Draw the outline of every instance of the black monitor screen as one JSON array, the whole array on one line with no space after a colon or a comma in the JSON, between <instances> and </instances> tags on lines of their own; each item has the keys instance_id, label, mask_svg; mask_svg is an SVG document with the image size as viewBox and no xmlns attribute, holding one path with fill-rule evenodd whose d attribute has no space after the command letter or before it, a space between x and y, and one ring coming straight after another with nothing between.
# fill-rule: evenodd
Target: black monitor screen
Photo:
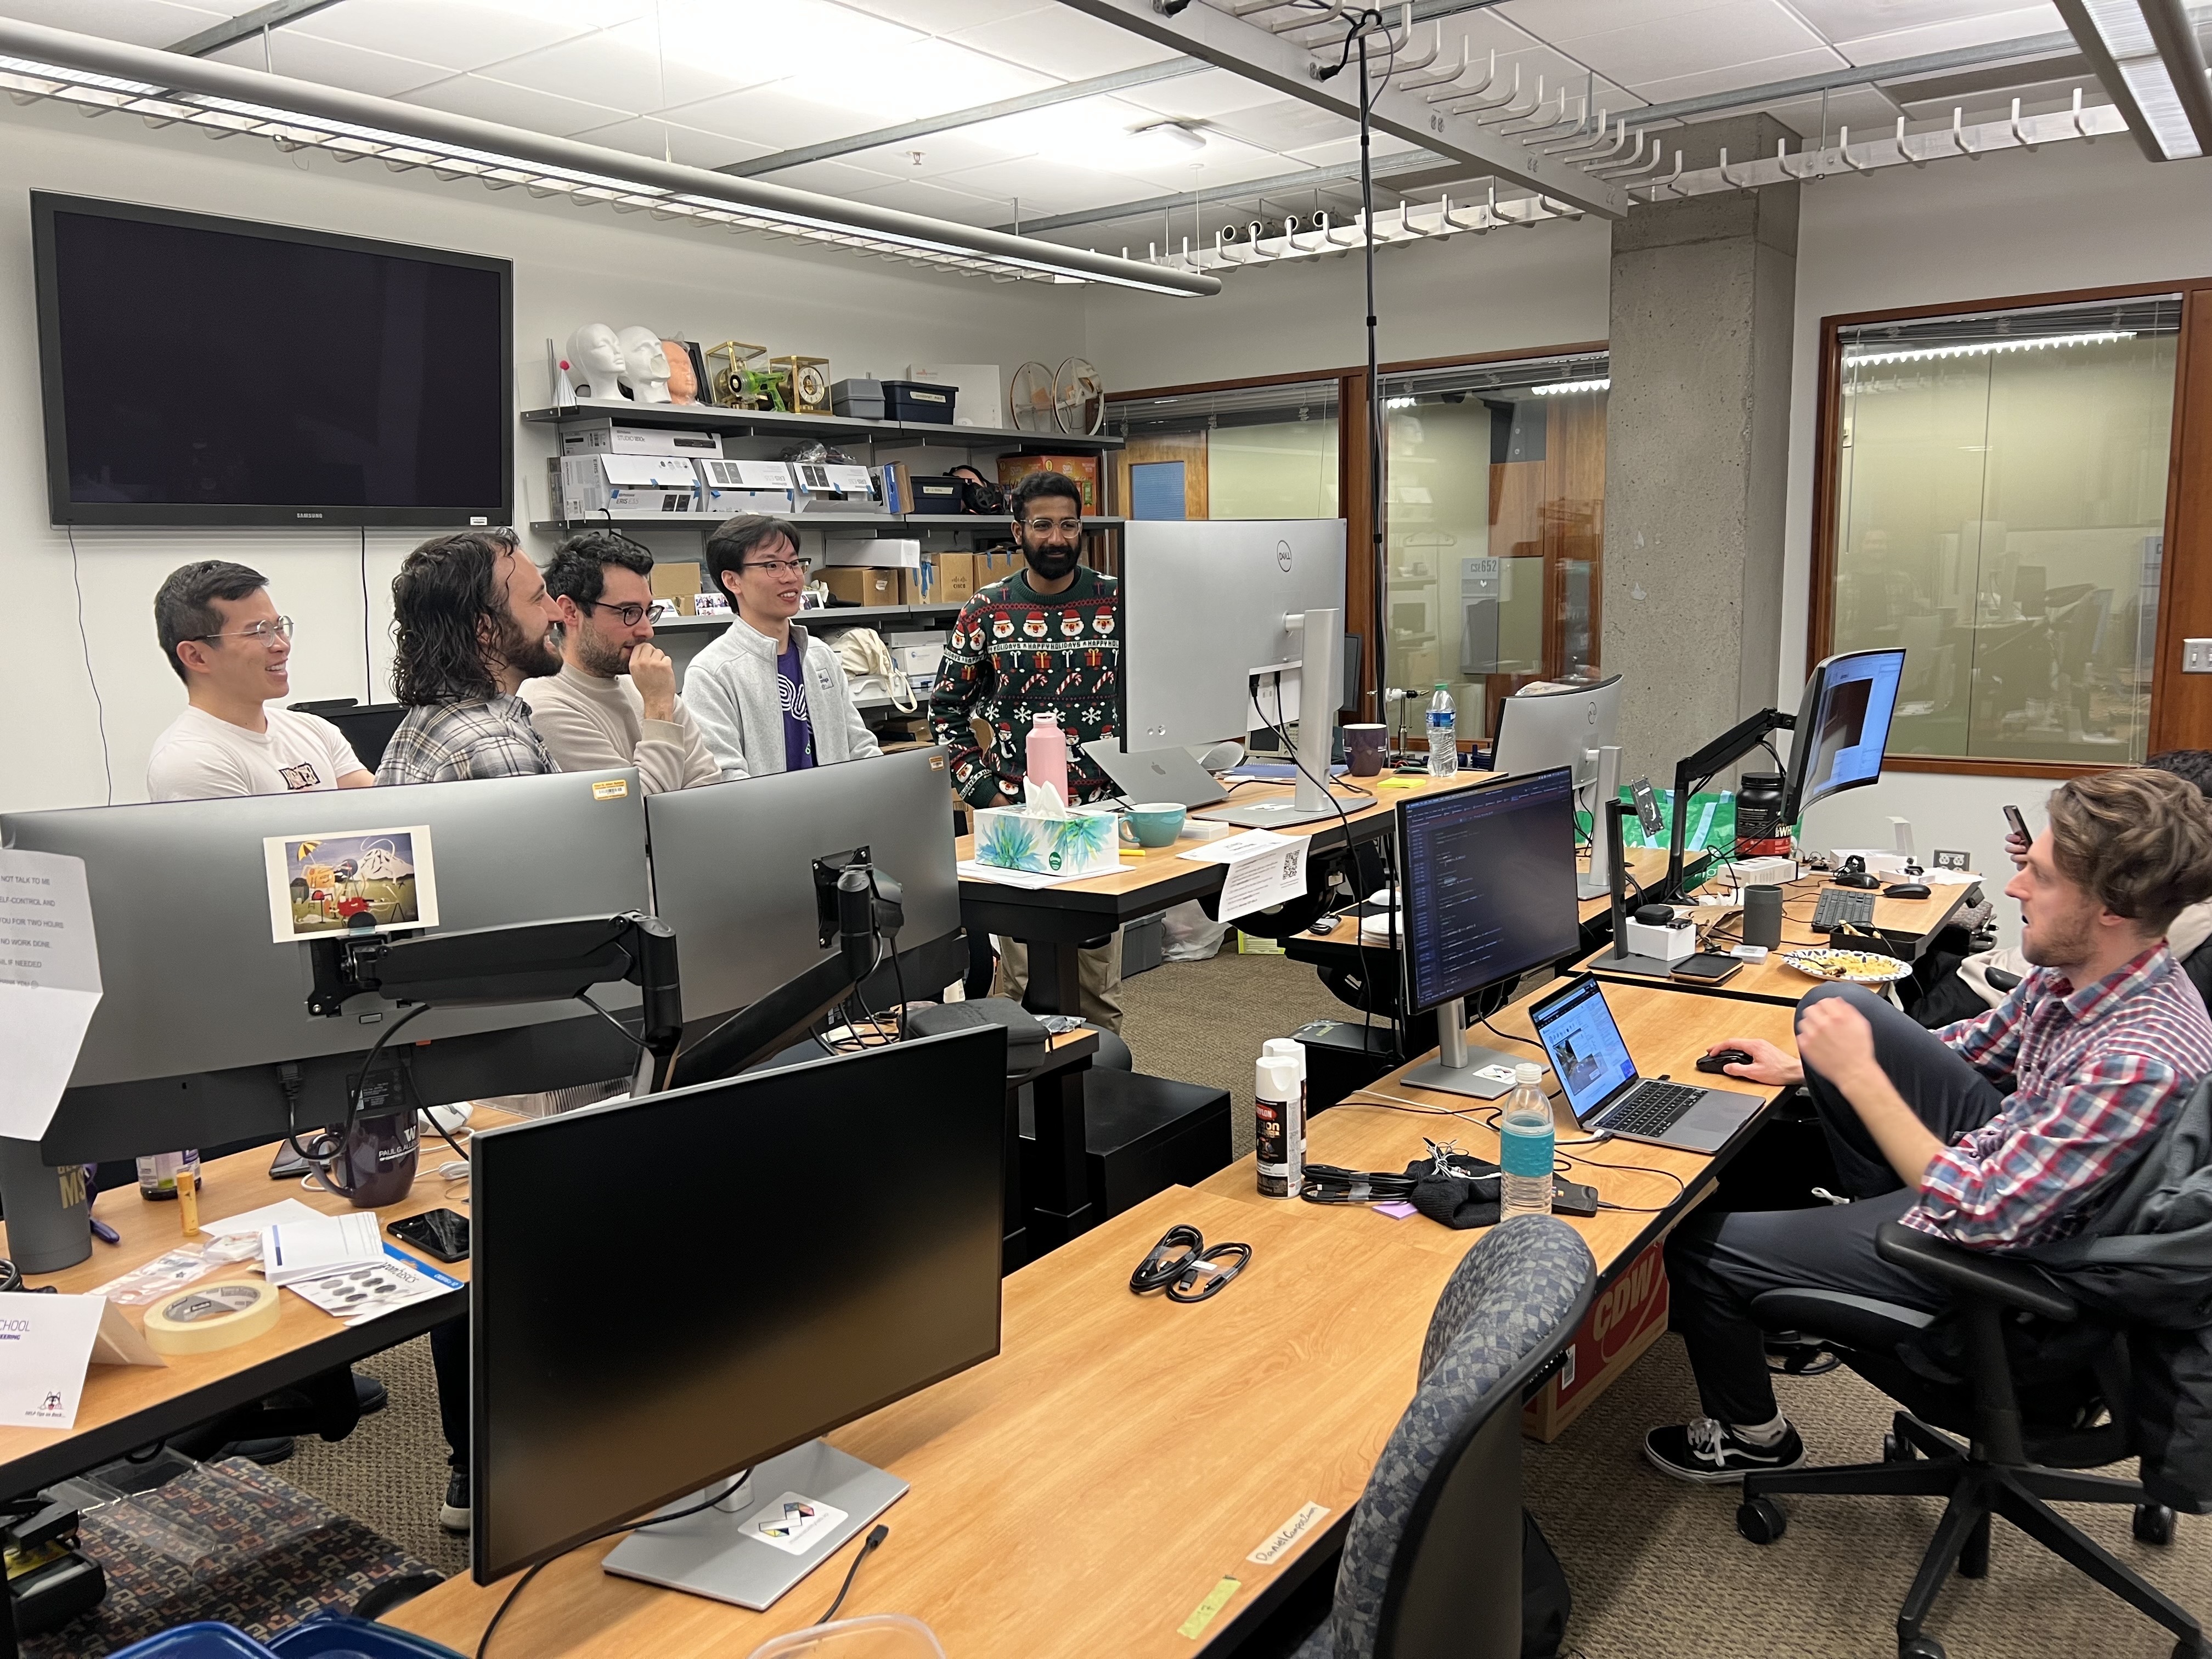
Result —
<instances>
[{"instance_id":1,"label":"black monitor screen","mask_svg":"<svg viewBox=\"0 0 2212 1659\"><path fill-rule=\"evenodd\" d=\"M1534 967L1571 955L1579 943L1571 775L1566 768L1406 801L1399 808L1406 895L1405 952L1413 1011L1420 1012L1508 980Z\"/></svg>"},{"instance_id":2,"label":"black monitor screen","mask_svg":"<svg viewBox=\"0 0 2212 1659\"><path fill-rule=\"evenodd\" d=\"M507 261L133 206L34 194L33 214L51 510L55 523L170 524L501 524L512 515L512 272Z\"/></svg>"},{"instance_id":3,"label":"black monitor screen","mask_svg":"<svg viewBox=\"0 0 2212 1659\"><path fill-rule=\"evenodd\" d=\"M475 1576L484 1583L829 1431L999 1351L1006 1103L1004 1034L994 1029L957 1034L575 1112L478 1135L472 1147L472 1480Z\"/></svg>"},{"instance_id":4,"label":"black monitor screen","mask_svg":"<svg viewBox=\"0 0 2212 1659\"><path fill-rule=\"evenodd\" d=\"M1795 733L1784 821L1796 822L1806 809L1833 793L1874 783L1880 776L1901 678L1905 652L1887 649L1850 653L1826 659L1817 666L1805 692Z\"/></svg>"}]
</instances>

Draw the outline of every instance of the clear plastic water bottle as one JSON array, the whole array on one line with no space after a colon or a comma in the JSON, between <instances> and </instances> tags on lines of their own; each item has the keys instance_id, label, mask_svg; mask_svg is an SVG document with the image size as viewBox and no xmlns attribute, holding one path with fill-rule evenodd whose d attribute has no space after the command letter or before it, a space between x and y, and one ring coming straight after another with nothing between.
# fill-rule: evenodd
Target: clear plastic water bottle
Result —
<instances>
[{"instance_id":1,"label":"clear plastic water bottle","mask_svg":"<svg viewBox=\"0 0 2212 1659\"><path fill-rule=\"evenodd\" d=\"M1522 1214L1549 1214L1552 1207L1555 1130L1551 1104L1541 1086L1542 1068L1533 1062L1520 1062L1516 1067L1516 1085L1500 1116L1501 1164L1501 1222Z\"/></svg>"},{"instance_id":2,"label":"clear plastic water bottle","mask_svg":"<svg viewBox=\"0 0 2212 1659\"><path fill-rule=\"evenodd\" d=\"M1427 726L1429 751L1427 769L1429 776L1442 778L1455 777L1458 768L1455 728L1455 705L1444 681L1438 680L1428 706Z\"/></svg>"}]
</instances>

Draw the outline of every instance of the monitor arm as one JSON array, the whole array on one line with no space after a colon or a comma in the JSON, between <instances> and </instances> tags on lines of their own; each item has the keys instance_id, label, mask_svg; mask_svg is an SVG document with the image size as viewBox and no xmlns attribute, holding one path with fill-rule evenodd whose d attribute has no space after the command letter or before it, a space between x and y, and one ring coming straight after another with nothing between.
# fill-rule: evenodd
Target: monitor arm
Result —
<instances>
[{"instance_id":1,"label":"monitor arm","mask_svg":"<svg viewBox=\"0 0 2212 1659\"><path fill-rule=\"evenodd\" d=\"M336 1018L351 996L373 994L386 1000L449 1008L578 1000L597 984L627 981L643 990L641 1062L635 1081L639 1093L665 1089L683 1025L675 934L665 922L635 911L616 915L413 935L319 939L309 943L314 983L307 1002L310 1013Z\"/></svg>"},{"instance_id":2,"label":"monitor arm","mask_svg":"<svg viewBox=\"0 0 2212 1659\"><path fill-rule=\"evenodd\" d=\"M1769 708L1750 717L1678 763L1674 779L1668 871L1662 896L1668 902L1680 902L1686 856L1686 842L1689 795L1692 789L1746 756L1774 731L1795 731L1796 716Z\"/></svg>"}]
</instances>

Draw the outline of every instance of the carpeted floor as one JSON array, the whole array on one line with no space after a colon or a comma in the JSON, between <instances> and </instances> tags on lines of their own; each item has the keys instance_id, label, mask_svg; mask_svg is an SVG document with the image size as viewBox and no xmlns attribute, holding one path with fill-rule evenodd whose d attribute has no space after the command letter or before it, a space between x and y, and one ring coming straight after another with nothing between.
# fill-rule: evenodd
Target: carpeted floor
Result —
<instances>
[{"instance_id":1,"label":"carpeted floor","mask_svg":"<svg viewBox=\"0 0 2212 1659\"><path fill-rule=\"evenodd\" d=\"M1691 1415L1695 1400L1679 1340L1666 1337L1553 1446L1528 1443L1527 1499L1565 1565L1575 1600L1568 1644L1588 1659L1891 1659L1894 1615L1941 1507L1931 1499L1790 1498L1787 1536L1762 1551L1735 1534L1733 1491L1691 1487L1661 1477L1641 1461L1640 1436L1648 1426ZM1237 1097L1239 1149L1249 1149L1251 1070L1261 1041L1338 1009L1309 969L1275 957L1230 956L1200 963L1166 964L1125 986L1126 1032L1140 1069L1230 1088ZM392 1406L337 1447L307 1442L283 1474L356 1516L416 1557L451 1572L466 1571L466 1544L441 1533L434 1519L446 1475L426 1341L415 1341L366 1363L392 1391ZM2173 1645L2155 1626L1999 1523L1986 1580L1951 1580L1929 1626L1955 1659L2064 1656L2069 1659L2163 1659ZM1784 1409L1802 1427L1816 1462L1875 1459L1890 1412L1882 1396L1847 1373L1780 1382ZM2212 1614L2212 1517L2182 1517L2175 1545L2161 1551L2133 1541L2126 1510L2064 1505L2068 1516L2201 1616Z\"/></svg>"}]
</instances>

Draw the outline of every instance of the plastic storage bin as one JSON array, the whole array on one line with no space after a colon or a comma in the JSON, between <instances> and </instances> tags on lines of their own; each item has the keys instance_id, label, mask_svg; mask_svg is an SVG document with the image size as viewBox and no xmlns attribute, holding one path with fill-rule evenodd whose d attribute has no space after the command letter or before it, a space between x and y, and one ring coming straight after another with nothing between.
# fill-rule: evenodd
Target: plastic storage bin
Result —
<instances>
[{"instance_id":1,"label":"plastic storage bin","mask_svg":"<svg viewBox=\"0 0 2212 1659\"><path fill-rule=\"evenodd\" d=\"M342 1614L325 1614L295 1626L272 1638L269 1650L282 1659L464 1659L453 1650L420 1636L387 1626Z\"/></svg>"},{"instance_id":2,"label":"plastic storage bin","mask_svg":"<svg viewBox=\"0 0 2212 1659\"><path fill-rule=\"evenodd\" d=\"M882 383L872 379L851 378L835 382L831 388L831 406L834 414L842 417L877 420L885 419L884 396Z\"/></svg>"},{"instance_id":3,"label":"plastic storage bin","mask_svg":"<svg viewBox=\"0 0 2212 1659\"><path fill-rule=\"evenodd\" d=\"M749 1659L945 1659L944 1650L927 1626L904 1614L876 1614L807 1627L776 1637L753 1651Z\"/></svg>"},{"instance_id":4,"label":"plastic storage bin","mask_svg":"<svg viewBox=\"0 0 2212 1659\"><path fill-rule=\"evenodd\" d=\"M111 1655L109 1659L272 1659L271 1650L234 1627L220 1622L198 1622L183 1625L145 1638Z\"/></svg>"},{"instance_id":5,"label":"plastic storage bin","mask_svg":"<svg viewBox=\"0 0 2212 1659\"><path fill-rule=\"evenodd\" d=\"M891 420L946 425L953 424L957 387L946 384L914 381L886 380L880 382L887 415Z\"/></svg>"}]
</instances>

